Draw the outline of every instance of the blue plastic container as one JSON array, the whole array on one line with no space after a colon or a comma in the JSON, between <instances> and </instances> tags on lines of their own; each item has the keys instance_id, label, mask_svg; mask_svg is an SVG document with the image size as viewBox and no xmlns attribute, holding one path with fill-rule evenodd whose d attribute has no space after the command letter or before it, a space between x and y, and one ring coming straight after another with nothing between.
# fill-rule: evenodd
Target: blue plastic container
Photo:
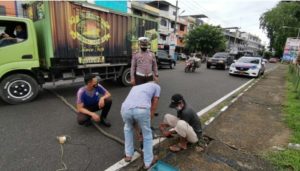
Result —
<instances>
[{"instance_id":1,"label":"blue plastic container","mask_svg":"<svg viewBox=\"0 0 300 171\"><path fill-rule=\"evenodd\" d=\"M151 171L180 171L180 169L176 168L177 167L171 166L171 165L159 160L156 164L152 166Z\"/></svg>"}]
</instances>

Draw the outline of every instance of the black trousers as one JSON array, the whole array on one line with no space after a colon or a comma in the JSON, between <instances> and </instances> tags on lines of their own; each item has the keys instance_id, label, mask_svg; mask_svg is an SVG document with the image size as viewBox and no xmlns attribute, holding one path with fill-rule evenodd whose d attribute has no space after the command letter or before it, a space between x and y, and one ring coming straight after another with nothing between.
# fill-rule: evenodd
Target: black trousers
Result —
<instances>
[{"instance_id":1,"label":"black trousers","mask_svg":"<svg viewBox=\"0 0 300 171\"><path fill-rule=\"evenodd\" d=\"M135 81L136 85L138 85L146 83L150 81L153 81L153 75L149 76L143 76L135 75Z\"/></svg>"},{"instance_id":2,"label":"black trousers","mask_svg":"<svg viewBox=\"0 0 300 171\"><path fill-rule=\"evenodd\" d=\"M106 119L107 116L110 110L112 103L112 99L110 98L106 98L105 101L105 103L103 108L99 108L98 104L94 106L84 106L86 109L92 112L96 112L97 111L102 110L100 118L102 119L100 120L105 119ZM77 120L78 124L82 125L89 124L91 121L91 116L87 115L88 114L80 113L80 111L77 115Z\"/></svg>"}]
</instances>

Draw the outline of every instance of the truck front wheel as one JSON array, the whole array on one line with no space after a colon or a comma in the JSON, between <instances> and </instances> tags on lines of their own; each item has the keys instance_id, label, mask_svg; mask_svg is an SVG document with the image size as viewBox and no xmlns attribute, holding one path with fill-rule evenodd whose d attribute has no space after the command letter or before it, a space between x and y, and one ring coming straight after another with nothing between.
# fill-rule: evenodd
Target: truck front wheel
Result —
<instances>
[{"instance_id":1,"label":"truck front wheel","mask_svg":"<svg viewBox=\"0 0 300 171\"><path fill-rule=\"evenodd\" d=\"M0 95L1 99L10 104L17 104L31 101L32 100L38 95L39 87L37 82L35 79L28 75L22 74L14 74L16 75L11 75L5 78L0 84Z\"/></svg>"}]
</instances>

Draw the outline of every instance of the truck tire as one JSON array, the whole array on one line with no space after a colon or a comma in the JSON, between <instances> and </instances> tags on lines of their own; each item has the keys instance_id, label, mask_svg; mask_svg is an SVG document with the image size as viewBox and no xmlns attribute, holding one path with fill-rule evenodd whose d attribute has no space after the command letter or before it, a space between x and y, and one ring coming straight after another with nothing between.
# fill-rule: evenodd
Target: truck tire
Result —
<instances>
[{"instance_id":1,"label":"truck tire","mask_svg":"<svg viewBox=\"0 0 300 171\"><path fill-rule=\"evenodd\" d=\"M131 68L128 68L124 70L121 76L122 77L118 77L120 78L118 79L121 84L125 86L131 86L130 70L130 69Z\"/></svg>"},{"instance_id":2,"label":"truck tire","mask_svg":"<svg viewBox=\"0 0 300 171\"><path fill-rule=\"evenodd\" d=\"M31 101L32 100L38 95L39 90L39 86L36 80L30 76L29 75L21 74L15 74L7 77L0 83L0 96L2 100L10 104L17 104Z\"/></svg>"}]
</instances>

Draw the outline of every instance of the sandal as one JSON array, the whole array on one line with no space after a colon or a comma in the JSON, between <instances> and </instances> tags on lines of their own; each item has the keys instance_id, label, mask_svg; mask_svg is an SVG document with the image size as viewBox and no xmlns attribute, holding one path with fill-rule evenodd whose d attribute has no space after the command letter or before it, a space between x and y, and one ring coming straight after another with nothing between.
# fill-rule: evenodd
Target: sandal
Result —
<instances>
[{"instance_id":1,"label":"sandal","mask_svg":"<svg viewBox=\"0 0 300 171\"><path fill-rule=\"evenodd\" d=\"M133 157L125 156L124 159L125 162L131 162L132 158Z\"/></svg>"},{"instance_id":2,"label":"sandal","mask_svg":"<svg viewBox=\"0 0 300 171\"><path fill-rule=\"evenodd\" d=\"M172 138L173 136L171 132L169 131L165 131L162 133L164 137L168 138Z\"/></svg>"},{"instance_id":3,"label":"sandal","mask_svg":"<svg viewBox=\"0 0 300 171\"><path fill-rule=\"evenodd\" d=\"M178 152L182 150L186 150L187 148L187 146L183 146L183 145L179 143L174 145L173 145L169 147L170 151L174 152Z\"/></svg>"},{"instance_id":4,"label":"sandal","mask_svg":"<svg viewBox=\"0 0 300 171\"><path fill-rule=\"evenodd\" d=\"M145 165L143 169L145 170L149 170L158 160L158 157L156 156L154 156L152 161L150 165L147 167Z\"/></svg>"}]
</instances>

